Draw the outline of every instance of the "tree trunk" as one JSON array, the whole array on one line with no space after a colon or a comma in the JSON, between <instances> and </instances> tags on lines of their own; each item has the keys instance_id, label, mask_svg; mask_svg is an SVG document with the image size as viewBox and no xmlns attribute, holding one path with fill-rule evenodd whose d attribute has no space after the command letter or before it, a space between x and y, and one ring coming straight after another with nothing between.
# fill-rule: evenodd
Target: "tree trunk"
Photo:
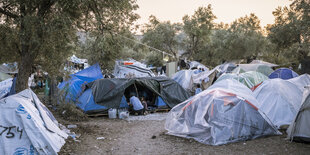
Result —
<instances>
[{"instance_id":1,"label":"tree trunk","mask_svg":"<svg viewBox=\"0 0 310 155\"><path fill-rule=\"evenodd\" d=\"M18 73L16 84L16 93L17 93L24 90L28 88L28 80L31 73L32 66L32 62L33 62L31 57L29 53L28 52L23 55L21 55L21 59L18 65L19 70Z\"/></svg>"}]
</instances>

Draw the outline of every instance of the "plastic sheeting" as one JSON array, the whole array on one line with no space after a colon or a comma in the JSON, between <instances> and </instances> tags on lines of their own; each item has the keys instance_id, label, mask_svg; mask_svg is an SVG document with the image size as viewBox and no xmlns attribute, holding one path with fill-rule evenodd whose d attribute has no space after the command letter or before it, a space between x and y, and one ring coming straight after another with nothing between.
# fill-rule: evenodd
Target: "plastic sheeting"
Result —
<instances>
[{"instance_id":1,"label":"plastic sheeting","mask_svg":"<svg viewBox=\"0 0 310 155\"><path fill-rule=\"evenodd\" d=\"M154 73L148 68L147 67L146 65L139 62L135 60L131 59L127 61L125 61L119 60L115 62L114 72L113 75L117 78L125 78L142 77L155 77Z\"/></svg>"},{"instance_id":2,"label":"plastic sheeting","mask_svg":"<svg viewBox=\"0 0 310 155\"><path fill-rule=\"evenodd\" d=\"M74 74L70 75L72 77L67 81L65 81L61 83L58 87L61 91L62 90L65 96L66 101L76 101L81 94L82 96L83 86L97 79L99 79L103 78L99 64L96 64L92 66Z\"/></svg>"},{"instance_id":3,"label":"plastic sheeting","mask_svg":"<svg viewBox=\"0 0 310 155\"><path fill-rule=\"evenodd\" d=\"M209 71L209 69L204 65L196 61L193 61L189 62L190 69L195 68L199 69L200 68L205 70L203 71Z\"/></svg>"},{"instance_id":4,"label":"plastic sheeting","mask_svg":"<svg viewBox=\"0 0 310 155\"><path fill-rule=\"evenodd\" d=\"M308 85L310 85L310 75L308 74L305 74L301 75L297 77L287 80L288 81L292 83L298 87L302 92L304 91L304 87Z\"/></svg>"},{"instance_id":5,"label":"plastic sheeting","mask_svg":"<svg viewBox=\"0 0 310 155\"><path fill-rule=\"evenodd\" d=\"M166 119L165 129L168 130L168 134L188 138L192 138L202 143L212 145L220 145L233 142L257 138L263 136L280 134L278 130L274 127L265 114L256 108L254 105L258 104L256 99L252 96L252 91L237 81L235 80L227 79L216 83L206 90L176 106L170 111Z\"/></svg>"},{"instance_id":6,"label":"plastic sheeting","mask_svg":"<svg viewBox=\"0 0 310 155\"><path fill-rule=\"evenodd\" d=\"M249 88L253 90L254 90L255 86L256 86L266 80L269 79L268 77L261 73L253 71L250 71L239 74L232 74L234 73L227 74L223 74L218 78L216 82L226 79L234 79L240 82Z\"/></svg>"},{"instance_id":7,"label":"plastic sheeting","mask_svg":"<svg viewBox=\"0 0 310 155\"><path fill-rule=\"evenodd\" d=\"M310 128L309 130L310 124L310 85L308 86L306 86L303 95L302 105L299 111L294 120L290 125L287 131L288 135L288 137L290 140L306 142L310 142Z\"/></svg>"},{"instance_id":8,"label":"plastic sheeting","mask_svg":"<svg viewBox=\"0 0 310 155\"><path fill-rule=\"evenodd\" d=\"M58 123L54 117L48 109L42 104L34 93L29 89L27 89L19 93L0 100L0 133L1 131L0 140L0 154L32 154L57 154L65 143L65 139L69 136L64 132L58 128Z\"/></svg>"},{"instance_id":9,"label":"plastic sheeting","mask_svg":"<svg viewBox=\"0 0 310 155\"><path fill-rule=\"evenodd\" d=\"M285 80L279 79L270 79L265 81L259 86L254 90L254 95L258 101L258 104L255 104L258 108L266 114L275 125L279 128L282 126L291 124L297 113L301 105L302 95L302 91L292 83Z\"/></svg>"},{"instance_id":10,"label":"plastic sheeting","mask_svg":"<svg viewBox=\"0 0 310 155\"><path fill-rule=\"evenodd\" d=\"M193 73L194 75L194 70L182 70L176 73L172 76L172 79L178 83L185 89L188 91L192 91L193 87L194 87L194 83L192 77Z\"/></svg>"},{"instance_id":11,"label":"plastic sheeting","mask_svg":"<svg viewBox=\"0 0 310 155\"><path fill-rule=\"evenodd\" d=\"M0 72L0 82L13 77L11 77L11 76L5 73Z\"/></svg>"},{"instance_id":12,"label":"plastic sheeting","mask_svg":"<svg viewBox=\"0 0 310 155\"><path fill-rule=\"evenodd\" d=\"M5 80L1 82L0 83L0 99L1 99L7 96L9 93L11 89L13 82L12 80L14 79L12 78Z\"/></svg>"},{"instance_id":13,"label":"plastic sheeting","mask_svg":"<svg viewBox=\"0 0 310 155\"><path fill-rule=\"evenodd\" d=\"M260 64L265 65L271 67L276 67L279 65L271 63L260 60L254 60L249 64Z\"/></svg>"},{"instance_id":14,"label":"plastic sheeting","mask_svg":"<svg viewBox=\"0 0 310 155\"><path fill-rule=\"evenodd\" d=\"M269 76L270 79L279 78L286 80L289 79L300 76L295 72L290 69L286 68L281 68L279 69L278 69L271 73Z\"/></svg>"},{"instance_id":15,"label":"plastic sheeting","mask_svg":"<svg viewBox=\"0 0 310 155\"><path fill-rule=\"evenodd\" d=\"M259 64L238 64L238 67L233 70L232 73L237 73L237 74L249 71L254 71L259 72L267 76L269 76L273 71L271 67L265 65Z\"/></svg>"}]
</instances>

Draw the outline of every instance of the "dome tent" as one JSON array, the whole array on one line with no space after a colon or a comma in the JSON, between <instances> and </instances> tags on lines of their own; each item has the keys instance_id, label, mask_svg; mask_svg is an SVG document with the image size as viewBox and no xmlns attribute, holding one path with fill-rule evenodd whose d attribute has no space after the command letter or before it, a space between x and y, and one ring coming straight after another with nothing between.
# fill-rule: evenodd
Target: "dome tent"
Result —
<instances>
[{"instance_id":1,"label":"dome tent","mask_svg":"<svg viewBox=\"0 0 310 155\"><path fill-rule=\"evenodd\" d=\"M281 68L279 69L278 69L271 73L269 76L270 79L279 78L286 80L289 79L300 76L297 73L290 69L286 68Z\"/></svg>"},{"instance_id":2,"label":"dome tent","mask_svg":"<svg viewBox=\"0 0 310 155\"><path fill-rule=\"evenodd\" d=\"M129 98L131 87L135 90L142 91L148 91L152 98L153 99L155 97L159 103L158 97L160 97L167 107L171 108L178 104L178 103L182 102L190 97L189 93L181 86L178 83L171 79L166 77L143 77L141 78L123 78L99 79L95 81L88 84L86 89L80 97L77 106L81 108L84 112L89 114L98 113L102 113L106 112L109 108L120 108L126 104L127 104L125 97ZM161 106L164 104L160 104Z\"/></svg>"},{"instance_id":3,"label":"dome tent","mask_svg":"<svg viewBox=\"0 0 310 155\"><path fill-rule=\"evenodd\" d=\"M232 73L237 73L237 74L249 71L254 71L259 72L267 76L269 76L273 71L274 70L270 67L266 65L258 64L238 64L238 67L233 70Z\"/></svg>"},{"instance_id":4,"label":"dome tent","mask_svg":"<svg viewBox=\"0 0 310 155\"><path fill-rule=\"evenodd\" d=\"M165 129L168 130L168 134L186 138L192 138L202 143L212 145L220 145L233 142L257 138L263 136L280 134L278 130L274 127L265 114L259 110L253 105L258 104L256 99L251 95L252 91L237 81L231 79L227 79L216 83L206 90L195 96L174 107L168 114L165 125Z\"/></svg>"},{"instance_id":5,"label":"dome tent","mask_svg":"<svg viewBox=\"0 0 310 155\"><path fill-rule=\"evenodd\" d=\"M301 75L297 77L287 80L288 81L292 83L298 87L302 92L304 91L304 87L308 85L310 85L310 75L308 74L305 74Z\"/></svg>"},{"instance_id":6,"label":"dome tent","mask_svg":"<svg viewBox=\"0 0 310 155\"><path fill-rule=\"evenodd\" d=\"M255 71L249 71L239 74L224 74L220 76L217 80L217 82L226 79L234 79L242 83L249 88L253 90L254 90L255 86L259 85L261 83L269 78L263 74Z\"/></svg>"},{"instance_id":7,"label":"dome tent","mask_svg":"<svg viewBox=\"0 0 310 155\"><path fill-rule=\"evenodd\" d=\"M305 87L305 90L303 94L303 98L301 107L293 122L290 125L287 131L288 137L291 140L305 142L310 142L310 129L309 131L310 123L310 85Z\"/></svg>"},{"instance_id":8,"label":"dome tent","mask_svg":"<svg viewBox=\"0 0 310 155\"><path fill-rule=\"evenodd\" d=\"M185 89L190 92L190 90L191 92L194 85L193 81L192 76L193 75L195 70L183 70L176 72L172 77L172 79L178 83Z\"/></svg>"},{"instance_id":9,"label":"dome tent","mask_svg":"<svg viewBox=\"0 0 310 155\"><path fill-rule=\"evenodd\" d=\"M302 91L296 86L290 82L280 79L271 79L264 81L261 85L256 88L254 92L254 96L258 101L256 106L268 116L274 125L275 125L279 128L283 126L289 125L293 120L297 113L300 107L302 98Z\"/></svg>"}]
</instances>

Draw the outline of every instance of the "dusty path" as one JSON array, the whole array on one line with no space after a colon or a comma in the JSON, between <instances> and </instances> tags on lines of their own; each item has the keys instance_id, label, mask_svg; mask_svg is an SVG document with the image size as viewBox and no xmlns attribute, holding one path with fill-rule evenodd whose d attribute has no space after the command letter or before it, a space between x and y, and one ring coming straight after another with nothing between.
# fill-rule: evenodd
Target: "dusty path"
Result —
<instances>
[{"instance_id":1,"label":"dusty path","mask_svg":"<svg viewBox=\"0 0 310 155\"><path fill-rule=\"evenodd\" d=\"M68 141L59 154L89 154L93 155L98 154L306 154L310 155L310 144L295 143L285 140L285 136L277 136L261 138L249 141L235 143L219 146L211 146L202 144L192 140L166 135L164 127L165 120L148 120L130 121L115 119L110 119L103 117L98 118L92 118L86 122L72 123L70 124L77 124L78 128L73 130L78 134L82 135L77 139L81 142ZM97 137L104 137L104 140L97 140ZM66 124L70 122L62 122Z\"/></svg>"}]
</instances>

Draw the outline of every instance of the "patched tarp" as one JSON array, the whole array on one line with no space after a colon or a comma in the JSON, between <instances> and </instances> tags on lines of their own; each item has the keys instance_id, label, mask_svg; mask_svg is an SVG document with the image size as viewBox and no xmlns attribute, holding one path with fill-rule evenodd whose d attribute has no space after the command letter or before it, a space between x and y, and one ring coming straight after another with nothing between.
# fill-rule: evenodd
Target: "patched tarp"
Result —
<instances>
[{"instance_id":1,"label":"patched tarp","mask_svg":"<svg viewBox=\"0 0 310 155\"><path fill-rule=\"evenodd\" d=\"M252 91L242 84L235 80L231 79L227 79L216 83L204 91L196 95L171 109L166 119L165 129L168 130L168 134L186 138L192 138L199 142L211 145L220 145L238 141L242 141L264 136L281 134L270 121L266 115L255 106L258 101L253 96Z\"/></svg>"},{"instance_id":2,"label":"patched tarp","mask_svg":"<svg viewBox=\"0 0 310 155\"><path fill-rule=\"evenodd\" d=\"M87 85L87 87L92 89L93 96L95 103L104 106L109 109L110 108L118 108L120 105L123 94L124 96L125 89L134 84L142 86L148 89L154 93L162 98L167 105L171 108L185 100L190 97L189 93L176 82L173 80L166 77L147 77L143 78L134 78L130 79L124 78L102 79L97 80Z\"/></svg>"},{"instance_id":3,"label":"patched tarp","mask_svg":"<svg viewBox=\"0 0 310 155\"><path fill-rule=\"evenodd\" d=\"M5 98L0 100L0 154L8 154L12 155L23 154L29 155L42 154L57 154L65 143L65 139L69 136L58 127L58 123L52 114L40 101L35 94L29 88L19 93Z\"/></svg>"},{"instance_id":4,"label":"patched tarp","mask_svg":"<svg viewBox=\"0 0 310 155\"><path fill-rule=\"evenodd\" d=\"M272 79L266 80L259 86L254 90L254 95L258 101L256 106L268 116L274 125L276 125L279 129L282 125L284 127L290 125L293 120L297 114L301 105L302 95L302 91L295 85L288 81L277 78L278 79Z\"/></svg>"}]
</instances>

